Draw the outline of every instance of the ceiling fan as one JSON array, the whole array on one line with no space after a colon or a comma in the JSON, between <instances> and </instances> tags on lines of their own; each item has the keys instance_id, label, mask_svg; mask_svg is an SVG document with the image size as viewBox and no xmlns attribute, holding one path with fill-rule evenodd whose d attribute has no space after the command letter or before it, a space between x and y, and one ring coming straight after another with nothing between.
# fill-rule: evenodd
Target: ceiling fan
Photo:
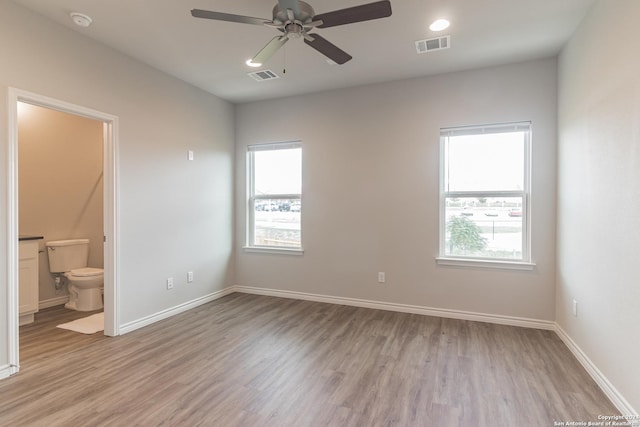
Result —
<instances>
[{"instance_id":1,"label":"ceiling fan","mask_svg":"<svg viewBox=\"0 0 640 427\"><path fill-rule=\"evenodd\" d=\"M316 15L313 9L308 3L298 0L279 0L273 9L273 20L224 13L198 9L191 10L192 17L265 26L274 28L284 34L275 37L259 52L251 60L247 61L248 65L258 67L265 63L270 57L290 39L303 38L305 43L338 64L343 64L352 59L352 56L342 50L321 36L317 33L309 34L314 28L325 28L388 17L392 14L390 1L384 0Z\"/></svg>"}]
</instances>

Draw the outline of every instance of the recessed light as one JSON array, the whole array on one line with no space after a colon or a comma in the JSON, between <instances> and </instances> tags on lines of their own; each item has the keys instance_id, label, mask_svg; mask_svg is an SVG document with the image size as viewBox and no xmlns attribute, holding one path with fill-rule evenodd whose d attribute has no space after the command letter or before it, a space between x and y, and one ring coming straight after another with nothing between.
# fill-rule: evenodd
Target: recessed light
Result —
<instances>
[{"instance_id":1,"label":"recessed light","mask_svg":"<svg viewBox=\"0 0 640 427\"><path fill-rule=\"evenodd\" d=\"M70 16L73 22L77 25L85 28L89 26L92 22L92 19L88 16L84 14L76 12L71 12Z\"/></svg>"},{"instance_id":2,"label":"recessed light","mask_svg":"<svg viewBox=\"0 0 640 427\"><path fill-rule=\"evenodd\" d=\"M444 19L439 19L435 21L428 28L432 31L441 31L449 27L450 26L450 22L448 20Z\"/></svg>"},{"instance_id":3,"label":"recessed light","mask_svg":"<svg viewBox=\"0 0 640 427\"><path fill-rule=\"evenodd\" d=\"M262 63L253 62L252 59L248 59L245 64L251 67L261 67L262 65Z\"/></svg>"}]
</instances>

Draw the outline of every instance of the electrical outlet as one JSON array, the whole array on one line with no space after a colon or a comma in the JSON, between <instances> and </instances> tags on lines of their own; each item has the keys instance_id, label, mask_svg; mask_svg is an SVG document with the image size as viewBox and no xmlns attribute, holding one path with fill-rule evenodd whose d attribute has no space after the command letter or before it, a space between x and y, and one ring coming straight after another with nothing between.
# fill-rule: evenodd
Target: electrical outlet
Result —
<instances>
[{"instance_id":1,"label":"electrical outlet","mask_svg":"<svg viewBox=\"0 0 640 427\"><path fill-rule=\"evenodd\" d=\"M166 284L168 290L173 289L174 285L174 281L172 277L168 278L167 277Z\"/></svg>"},{"instance_id":2,"label":"electrical outlet","mask_svg":"<svg viewBox=\"0 0 640 427\"><path fill-rule=\"evenodd\" d=\"M378 272L378 283L385 283L386 278L385 277L385 273L383 272Z\"/></svg>"},{"instance_id":3,"label":"electrical outlet","mask_svg":"<svg viewBox=\"0 0 640 427\"><path fill-rule=\"evenodd\" d=\"M189 283L193 282L194 278L193 280L193 272L188 272L187 275L187 282Z\"/></svg>"},{"instance_id":4,"label":"electrical outlet","mask_svg":"<svg viewBox=\"0 0 640 427\"><path fill-rule=\"evenodd\" d=\"M578 315L578 303L574 298L573 300L572 308L573 314L576 318Z\"/></svg>"}]
</instances>

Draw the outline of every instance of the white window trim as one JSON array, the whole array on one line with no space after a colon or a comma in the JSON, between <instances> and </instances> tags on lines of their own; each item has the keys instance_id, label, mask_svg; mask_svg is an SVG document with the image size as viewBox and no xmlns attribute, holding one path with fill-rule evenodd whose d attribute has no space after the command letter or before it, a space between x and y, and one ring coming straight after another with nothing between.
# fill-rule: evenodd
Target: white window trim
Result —
<instances>
[{"instance_id":1,"label":"white window trim","mask_svg":"<svg viewBox=\"0 0 640 427\"><path fill-rule=\"evenodd\" d=\"M246 238L246 243L243 247L244 251L248 253L266 253L296 255L302 255L304 252L302 245L302 212L300 212L301 216L301 228L300 233L301 247L288 247L266 246L252 244L255 240L255 201L258 200L302 200L302 194L281 194L255 195L254 180L254 157L252 153L259 151L279 150L301 148L303 147L301 141L291 141L286 142L266 143L250 145L247 148L247 184L247 200L246 198L247 217L245 234Z\"/></svg>"},{"instance_id":2,"label":"white window trim","mask_svg":"<svg viewBox=\"0 0 640 427\"><path fill-rule=\"evenodd\" d=\"M440 133L439 176L440 183L439 188L440 195L439 200L439 254L436 258L437 264L446 266L516 270L533 270L536 265L532 260L531 253L531 205L530 201L531 189L531 155L532 125L530 121L488 125L469 126L450 128L443 128ZM487 197L522 197L523 226L522 245L522 259L515 260L498 258L453 256L445 255L446 224L445 201L447 197ZM513 131L518 129L528 129L528 135L525 139L524 154L524 175L523 179L524 189L520 191L445 191L445 139L442 134L447 132L451 135L490 133Z\"/></svg>"},{"instance_id":3,"label":"white window trim","mask_svg":"<svg viewBox=\"0 0 640 427\"><path fill-rule=\"evenodd\" d=\"M443 257L436 257L436 261L438 265L457 267L479 268L484 269L492 269L515 270L531 271L535 269L536 264L532 262L511 261L503 260L491 260L483 258L465 258Z\"/></svg>"},{"instance_id":4,"label":"white window trim","mask_svg":"<svg viewBox=\"0 0 640 427\"><path fill-rule=\"evenodd\" d=\"M296 248L284 247L280 248L276 247L260 246L244 246L243 248L244 252L249 253L279 254L286 255L304 255L304 249L300 248Z\"/></svg>"}]
</instances>

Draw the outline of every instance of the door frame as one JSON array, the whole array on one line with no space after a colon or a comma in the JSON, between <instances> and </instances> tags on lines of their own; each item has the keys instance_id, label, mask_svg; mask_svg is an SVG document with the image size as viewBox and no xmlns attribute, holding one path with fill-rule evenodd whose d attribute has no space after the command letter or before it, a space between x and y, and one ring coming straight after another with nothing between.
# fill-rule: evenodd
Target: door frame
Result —
<instances>
[{"instance_id":1,"label":"door frame","mask_svg":"<svg viewBox=\"0 0 640 427\"><path fill-rule=\"evenodd\" d=\"M104 334L108 336L116 336L120 334L119 285L119 242L118 131L118 117L110 114L19 89L10 87L8 91L8 164L6 173L7 183L7 286L8 332L7 330L10 375L19 371L19 324L18 301L18 138L17 106L19 101L38 106L100 121L103 125L103 165L104 181L103 194L104 202L103 209L104 249L104 305L105 323Z\"/></svg>"}]
</instances>

